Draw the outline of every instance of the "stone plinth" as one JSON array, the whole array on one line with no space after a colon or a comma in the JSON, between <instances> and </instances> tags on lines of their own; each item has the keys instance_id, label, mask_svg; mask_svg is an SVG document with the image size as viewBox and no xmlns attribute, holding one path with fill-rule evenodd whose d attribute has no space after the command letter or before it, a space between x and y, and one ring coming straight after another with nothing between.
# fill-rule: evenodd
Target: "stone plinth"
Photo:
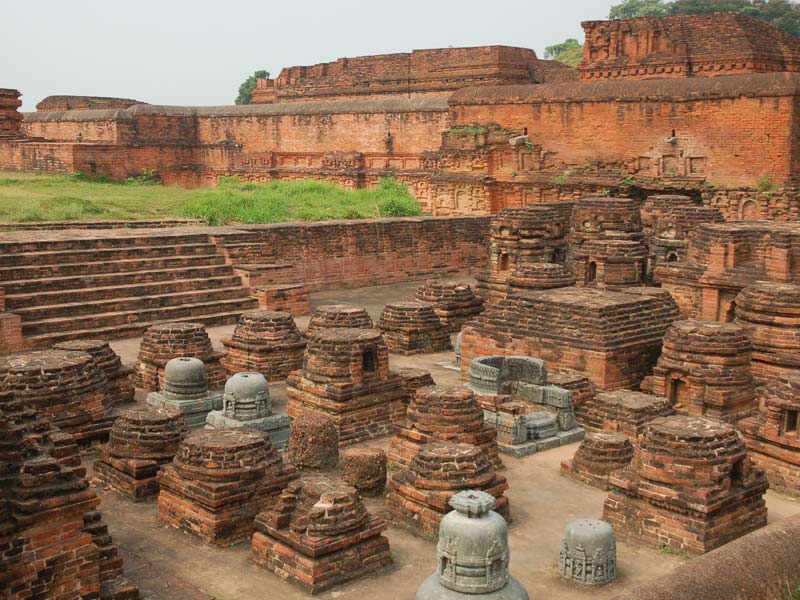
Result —
<instances>
[{"instance_id":1,"label":"stone plinth","mask_svg":"<svg viewBox=\"0 0 800 600\"><path fill-rule=\"evenodd\" d=\"M731 425L702 417L676 415L655 419L646 429L635 448L633 462L627 467L608 476L611 491L604 504L603 519L611 524L619 537L645 543L651 546L696 554L707 552L766 524L767 512L763 497L768 485L764 471L752 466L744 442Z\"/></svg>"},{"instance_id":2,"label":"stone plinth","mask_svg":"<svg viewBox=\"0 0 800 600\"><path fill-rule=\"evenodd\" d=\"M465 323L483 311L484 300L477 296L469 284L453 281L429 280L424 285L417 288L414 297L416 301L428 303L432 305L436 314L447 330L454 333L460 331Z\"/></svg>"},{"instance_id":3,"label":"stone plinth","mask_svg":"<svg viewBox=\"0 0 800 600\"><path fill-rule=\"evenodd\" d=\"M120 357L113 351L108 342L101 340L75 340L62 342L53 346L54 349L85 352L92 356L97 366L104 371L108 382L108 402L110 406L134 402L135 389L132 381L133 369L123 366Z\"/></svg>"},{"instance_id":4,"label":"stone plinth","mask_svg":"<svg viewBox=\"0 0 800 600\"><path fill-rule=\"evenodd\" d=\"M495 498L484 492L472 490L457 493L448 502L455 510L449 513L442 519L437 547L437 571L421 585L416 594L416 600L465 600L469 598L480 598L500 600L529 600L528 594L518 581L509 574L510 551L508 543L508 528L504 519L491 509L496 505Z\"/></svg>"},{"instance_id":5,"label":"stone plinth","mask_svg":"<svg viewBox=\"0 0 800 600\"><path fill-rule=\"evenodd\" d=\"M650 373L660 354L663 335L679 313L675 302L666 292L653 288L626 288L622 291L571 287L529 292L512 296L491 307L462 330L462 378L468 377L469 366L474 358L493 354L541 357L553 370L568 370L587 377L601 390L636 387L645 376Z\"/></svg>"},{"instance_id":6,"label":"stone plinth","mask_svg":"<svg viewBox=\"0 0 800 600\"><path fill-rule=\"evenodd\" d=\"M365 308L346 304L319 305L314 311L309 322L306 335L310 335L320 329L337 328L374 328L374 323Z\"/></svg>"},{"instance_id":7,"label":"stone plinth","mask_svg":"<svg viewBox=\"0 0 800 600\"><path fill-rule=\"evenodd\" d=\"M508 279L508 295L534 290L542 290L573 286L576 284L577 280L573 274L569 272L564 264L558 263L527 263L518 265Z\"/></svg>"},{"instance_id":8,"label":"stone plinth","mask_svg":"<svg viewBox=\"0 0 800 600\"><path fill-rule=\"evenodd\" d=\"M273 505L282 490L299 475L292 465L285 465L266 435L255 431L223 429L194 431L184 439L172 463L163 467L158 475L160 490L158 501L160 518L171 525L198 536L206 542L223 546L235 544L252 536L255 515Z\"/></svg>"},{"instance_id":9,"label":"stone plinth","mask_svg":"<svg viewBox=\"0 0 800 600\"><path fill-rule=\"evenodd\" d=\"M588 429L595 431L602 430L621 433L635 441L653 419L659 417L672 415L675 411L671 404L666 398L629 390L613 390L615 391L598 393L593 399L583 405L577 415L582 424Z\"/></svg>"},{"instance_id":10,"label":"stone plinth","mask_svg":"<svg viewBox=\"0 0 800 600\"><path fill-rule=\"evenodd\" d=\"M753 344L752 363L751 367L753 376L758 382L764 382L781 376L800 372L800 285L773 283L761 283L745 288L736 298L735 305L736 323L744 327Z\"/></svg>"},{"instance_id":11,"label":"stone plinth","mask_svg":"<svg viewBox=\"0 0 800 600\"><path fill-rule=\"evenodd\" d=\"M251 311L242 314L231 338L222 339L222 343L227 352L220 362L230 376L243 372L253 372L260 373L269 381L283 381L289 373L301 367L306 341L301 335L290 313L273 311Z\"/></svg>"},{"instance_id":12,"label":"stone plinth","mask_svg":"<svg viewBox=\"0 0 800 600\"><path fill-rule=\"evenodd\" d=\"M397 465L408 467L423 446L436 440L474 445L482 451L490 463L498 467L502 466L498 453L497 430L485 422L484 415L475 395L470 389L454 386L437 386L420 388L408 407L406 421L392 440L387 455L390 461Z\"/></svg>"},{"instance_id":13,"label":"stone plinth","mask_svg":"<svg viewBox=\"0 0 800 600\"><path fill-rule=\"evenodd\" d=\"M250 373L236 373L226 383L224 391L222 410L209 412L206 419L206 428L250 429L260 431L268 435L273 445L282 450L288 443L291 421L287 414L272 414L272 403L267 381L261 373Z\"/></svg>"},{"instance_id":14,"label":"stone plinth","mask_svg":"<svg viewBox=\"0 0 800 600\"><path fill-rule=\"evenodd\" d=\"M94 477L106 486L127 496L135 501L141 501L157 495L159 491L157 473L161 466L172 461L180 444L187 432L185 421L181 414L174 410L148 407L131 409L116 420L111 430L108 443L94 465Z\"/></svg>"},{"instance_id":15,"label":"stone plinth","mask_svg":"<svg viewBox=\"0 0 800 600\"><path fill-rule=\"evenodd\" d=\"M51 420L53 425L66 433L72 434L77 442L84 444L97 440L106 440L112 424L108 411L108 382L104 372L96 364L92 356L85 352L62 350L46 350L21 353L0 357L0 390L6 390L47 419Z\"/></svg>"},{"instance_id":16,"label":"stone plinth","mask_svg":"<svg viewBox=\"0 0 800 600\"><path fill-rule=\"evenodd\" d=\"M293 419L309 412L321 414L333 420L337 428L340 446L344 446L392 433L392 416L398 412L404 391L402 380L388 369L388 349L380 331L371 329L334 328L318 330L310 334L302 369L292 373L287 380L287 412Z\"/></svg>"},{"instance_id":17,"label":"stone plinth","mask_svg":"<svg viewBox=\"0 0 800 600\"><path fill-rule=\"evenodd\" d=\"M252 556L256 563L267 568L283 579L312 595L355 578L378 572L391 563L388 539L381 534L387 527L385 520L368 513L356 489L335 478L324 476L314 476L291 483L282 493L276 505L257 516L252 543Z\"/></svg>"},{"instance_id":18,"label":"stone plinth","mask_svg":"<svg viewBox=\"0 0 800 600\"><path fill-rule=\"evenodd\" d=\"M550 370L548 372L548 384L569 390L573 396L573 406L579 423L583 426L580 422L579 408L594 397L595 393L595 387L588 377L575 372Z\"/></svg>"},{"instance_id":19,"label":"stone plinth","mask_svg":"<svg viewBox=\"0 0 800 600\"><path fill-rule=\"evenodd\" d=\"M611 583L616 577L616 541L613 528L606 522L593 519L574 519L567 524L562 540L559 561L559 574L562 578L582 584L596 586Z\"/></svg>"},{"instance_id":20,"label":"stone plinth","mask_svg":"<svg viewBox=\"0 0 800 600\"><path fill-rule=\"evenodd\" d=\"M729 422L734 422L753 413L755 409L755 388L751 371L751 357L752 345L744 328L739 325L710 321L685 320L676 322L665 335L662 354L653 370L653 374L643 381L642 390L668 399L679 413L706 416Z\"/></svg>"},{"instance_id":21,"label":"stone plinth","mask_svg":"<svg viewBox=\"0 0 800 600\"><path fill-rule=\"evenodd\" d=\"M183 357L170 360L165 366L163 380L163 387L161 392L151 392L146 399L147 404L160 408L168 408L180 412L184 417L189 427L199 427L206 423L207 416L211 411L223 409L223 394L219 392L212 392L208 390L207 372L204 363L196 358Z\"/></svg>"},{"instance_id":22,"label":"stone plinth","mask_svg":"<svg viewBox=\"0 0 800 600\"><path fill-rule=\"evenodd\" d=\"M391 491L386 497L386 506L394 522L408 528L417 534L429 537L438 535L441 520L451 509L449 502L453 495L463 490L477 490L486 492L495 498L498 513L508 521L510 516L508 499L502 494L509 488L505 478L498 475L484 453L478 448L469 444L435 441L422 447L408 467L395 473L390 480Z\"/></svg>"},{"instance_id":23,"label":"stone plinth","mask_svg":"<svg viewBox=\"0 0 800 600\"><path fill-rule=\"evenodd\" d=\"M561 473L584 483L603 489L608 489L608 476L612 472L626 467L631 461L633 457L633 447L629 438L622 434L603 431L587 433L572 458L561 463Z\"/></svg>"},{"instance_id":24,"label":"stone plinth","mask_svg":"<svg viewBox=\"0 0 800 600\"><path fill-rule=\"evenodd\" d=\"M137 387L150 392L162 389L165 365L173 358L184 357L196 358L203 361L206 366L209 389L217 389L223 386L227 377L226 371L220 364L221 353L214 351L209 337L202 324L178 322L154 325L145 332L141 343L134 375L134 382Z\"/></svg>"},{"instance_id":25,"label":"stone plinth","mask_svg":"<svg viewBox=\"0 0 800 600\"><path fill-rule=\"evenodd\" d=\"M341 454L340 463L340 476L349 485L353 486L361 494L365 496L378 496L383 494L387 478L387 458L384 450L368 448L345 449Z\"/></svg>"},{"instance_id":26,"label":"stone plinth","mask_svg":"<svg viewBox=\"0 0 800 600\"><path fill-rule=\"evenodd\" d=\"M339 462L339 437L336 425L332 419L321 414L315 413L305 413L295 418L292 424L286 459L300 470L327 471L335 469Z\"/></svg>"},{"instance_id":27,"label":"stone plinth","mask_svg":"<svg viewBox=\"0 0 800 600\"><path fill-rule=\"evenodd\" d=\"M741 432L748 447L750 457L757 466L765 470L772 489L794 497L800 497L800 375L791 374L780 377L757 389L758 409L757 414L738 422L737 426Z\"/></svg>"},{"instance_id":28,"label":"stone plinth","mask_svg":"<svg viewBox=\"0 0 800 600\"><path fill-rule=\"evenodd\" d=\"M377 326L383 332L386 343L390 351L405 355L409 355L442 352L452 349L450 338L449 328L442 323L431 305L415 301L391 303L385 306Z\"/></svg>"}]
</instances>

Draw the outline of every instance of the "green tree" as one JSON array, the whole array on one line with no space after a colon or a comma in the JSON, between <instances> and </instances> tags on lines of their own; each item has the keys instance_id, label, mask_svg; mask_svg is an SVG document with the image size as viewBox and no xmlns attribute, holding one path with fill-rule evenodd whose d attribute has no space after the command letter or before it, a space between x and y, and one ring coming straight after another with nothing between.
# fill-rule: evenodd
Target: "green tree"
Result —
<instances>
[{"instance_id":1,"label":"green tree","mask_svg":"<svg viewBox=\"0 0 800 600\"><path fill-rule=\"evenodd\" d=\"M624 0L618 4L612 5L609 11L609 19L626 19L640 17L659 17L669 15L669 5L662 0Z\"/></svg>"},{"instance_id":2,"label":"green tree","mask_svg":"<svg viewBox=\"0 0 800 600\"><path fill-rule=\"evenodd\" d=\"M270 75L268 71L264 70L259 70L247 78L239 87L238 95L235 100L235 105L242 105L251 104L253 92L256 89L256 80L260 78L269 78Z\"/></svg>"},{"instance_id":3,"label":"green tree","mask_svg":"<svg viewBox=\"0 0 800 600\"><path fill-rule=\"evenodd\" d=\"M544 59L552 59L565 52L570 50L579 49L582 47L578 40L573 38L569 38L563 42L549 46L545 48Z\"/></svg>"}]
</instances>

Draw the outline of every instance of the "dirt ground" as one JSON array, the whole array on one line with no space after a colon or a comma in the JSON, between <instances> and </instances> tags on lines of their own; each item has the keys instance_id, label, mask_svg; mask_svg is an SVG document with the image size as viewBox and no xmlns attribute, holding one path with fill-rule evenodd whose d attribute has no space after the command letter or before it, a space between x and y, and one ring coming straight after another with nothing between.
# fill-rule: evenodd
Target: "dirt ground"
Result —
<instances>
[{"instance_id":1,"label":"dirt ground","mask_svg":"<svg viewBox=\"0 0 800 600\"><path fill-rule=\"evenodd\" d=\"M560 462L573 456L577 443L519 459L503 455L512 519L510 527L511 571L528 590L533 600L608 599L634 586L667 573L688 559L643 546L618 543L618 580L611 585L600 589L588 589L559 580L556 570L561 536L567 520L581 517L600 518L606 493L559 475ZM134 503L121 496L98 488L102 496L102 511L125 562L126 575L141 587L144 600L251 600L308 598L306 594L250 561L249 543L223 549L206 545L197 538L160 522L156 502ZM388 533L394 565L379 575L351 582L316 596L323 599L348 598L369 599L412 599L418 586L433 572L435 564L435 543L390 525ZM313 305L342 302L365 306L376 320L384 303L405 298L412 294L415 283L319 293L313 296ZM452 368L453 352L412 357L390 356L391 367L416 366L429 369L438 384L460 384L459 373ZM800 512L800 503L771 492L766 495L770 523ZM126 364L134 364L140 339L114 341L112 345ZM271 385L275 410L280 413L285 405L285 385ZM233 331L233 325L208 329L215 345ZM378 514L385 512L381 498L366 501L371 512ZM389 438L368 442L372 446L388 447ZM296 319L301 328L307 324L308 317Z\"/></svg>"}]
</instances>

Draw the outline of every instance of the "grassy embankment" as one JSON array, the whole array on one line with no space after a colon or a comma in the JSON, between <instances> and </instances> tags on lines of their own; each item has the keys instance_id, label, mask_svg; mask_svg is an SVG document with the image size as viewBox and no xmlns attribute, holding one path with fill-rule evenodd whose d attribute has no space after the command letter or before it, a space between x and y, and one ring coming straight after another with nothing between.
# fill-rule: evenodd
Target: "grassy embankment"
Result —
<instances>
[{"instance_id":1,"label":"grassy embankment","mask_svg":"<svg viewBox=\"0 0 800 600\"><path fill-rule=\"evenodd\" d=\"M37 175L5 172L0 174L0 222L123 220L142 220L176 218L192 218L204 220L210 224L243 223L249 224L306 220L349 219L421 215L419 205L404 185L391 178L382 179L377 188L351 191L345 190L330 183L312 180L251 183L232 178L225 179L217 187L192 190L163 186L143 178L119 183L87 178L81 175L63 176Z\"/></svg>"}]
</instances>

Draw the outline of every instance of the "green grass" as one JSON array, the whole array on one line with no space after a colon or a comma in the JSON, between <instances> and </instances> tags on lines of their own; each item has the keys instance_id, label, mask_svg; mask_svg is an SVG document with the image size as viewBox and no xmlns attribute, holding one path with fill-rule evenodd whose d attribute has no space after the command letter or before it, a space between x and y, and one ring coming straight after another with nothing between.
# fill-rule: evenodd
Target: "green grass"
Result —
<instances>
[{"instance_id":1,"label":"green grass","mask_svg":"<svg viewBox=\"0 0 800 600\"><path fill-rule=\"evenodd\" d=\"M577 67L583 59L583 47L571 49L562 52L555 56L554 59L571 67Z\"/></svg>"},{"instance_id":2,"label":"green grass","mask_svg":"<svg viewBox=\"0 0 800 600\"><path fill-rule=\"evenodd\" d=\"M251 183L232 178L224 179L217 187L194 190L162 186L148 176L119 183L87 178L81 175L63 176L0 173L0 222L115 220L141 220L175 218L193 218L203 220L210 224L245 223L249 224L306 220L350 219L422 215L418 204L405 186L392 178L383 178L377 188L349 191L327 182L312 180Z\"/></svg>"}]
</instances>

